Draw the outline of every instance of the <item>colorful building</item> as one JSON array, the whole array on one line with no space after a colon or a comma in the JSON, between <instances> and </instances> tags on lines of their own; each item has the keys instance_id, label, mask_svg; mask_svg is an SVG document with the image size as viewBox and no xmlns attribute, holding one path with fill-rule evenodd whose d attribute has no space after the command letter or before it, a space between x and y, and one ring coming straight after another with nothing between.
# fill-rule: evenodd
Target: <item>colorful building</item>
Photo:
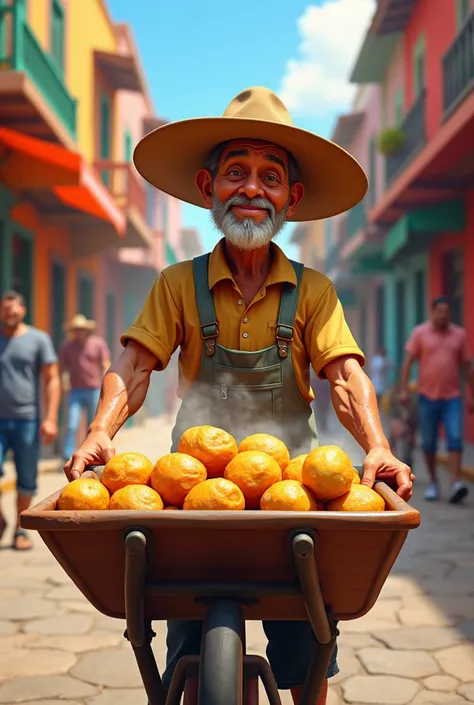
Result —
<instances>
[{"instance_id":1,"label":"colorful building","mask_svg":"<svg viewBox=\"0 0 474 705\"><path fill-rule=\"evenodd\" d=\"M373 98L365 105L362 121L366 126L370 147L367 167L371 185L362 215L364 235L349 235L349 244L341 252L341 266L353 274L360 265L359 247L354 246L355 239L373 238L373 274L383 278L383 294L368 297L358 305L365 317L377 320L377 305L383 312L383 338L398 369L403 359L405 342L413 326L428 317L429 301L440 294L452 297L454 320L466 327L470 345L474 349L474 318L466 314L474 304L474 287L467 276L474 261L474 91L474 5L470 0L380 0L351 74L351 81L372 93ZM474 441L474 421L466 419L468 438ZM348 222L360 215L362 205L349 213ZM358 148L354 136L353 149L355 156Z\"/></svg>"}]
</instances>

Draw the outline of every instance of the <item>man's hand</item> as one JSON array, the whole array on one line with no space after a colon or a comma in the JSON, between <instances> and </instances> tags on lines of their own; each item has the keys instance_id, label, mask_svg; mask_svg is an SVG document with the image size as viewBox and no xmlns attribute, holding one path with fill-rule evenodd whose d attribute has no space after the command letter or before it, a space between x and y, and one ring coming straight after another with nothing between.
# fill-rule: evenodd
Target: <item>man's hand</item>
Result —
<instances>
[{"instance_id":1,"label":"man's hand","mask_svg":"<svg viewBox=\"0 0 474 705\"><path fill-rule=\"evenodd\" d=\"M69 461L64 465L64 471L67 477L70 482L81 477L86 467L93 465L104 465L116 454L111 440L105 431L91 431L88 435L81 447L77 450Z\"/></svg>"},{"instance_id":2,"label":"man's hand","mask_svg":"<svg viewBox=\"0 0 474 705\"><path fill-rule=\"evenodd\" d=\"M383 481L395 487L399 496L406 501L410 499L412 494L412 487L415 477L412 473L410 467L398 460L391 452L388 448L381 447L370 450L364 461L363 470L363 477L361 483L371 488L376 480Z\"/></svg>"},{"instance_id":3,"label":"man's hand","mask_svg":"<svg viewBox=\"0 0 474 705\"><path fill-rule=\"evenodd\" d=\"M44 444L48 444L55 440L58 435L58 426L56 421L48 419L44 419L40 426L40 435L41 439Z\"/></svg>"}]
</instances>

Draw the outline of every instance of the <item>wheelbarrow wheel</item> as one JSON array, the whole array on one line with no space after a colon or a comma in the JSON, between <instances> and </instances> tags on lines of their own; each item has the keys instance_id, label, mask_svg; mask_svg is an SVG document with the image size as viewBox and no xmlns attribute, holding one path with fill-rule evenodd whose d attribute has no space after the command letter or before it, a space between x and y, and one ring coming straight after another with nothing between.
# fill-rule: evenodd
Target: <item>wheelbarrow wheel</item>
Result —
<instances>
[{"instance_id":1,"label":"wheelbarrow wheel","mask_svg":"<svg viewBox=\"0 0 474 705\"><path fill-rule=\"evenodd\" d=\"M209 606L204 624L201 651L199 682L199 705L243 705L243 647L245 628L240 607L237 603L231 600L218 600Z\"/></svg>"}]
</instances>

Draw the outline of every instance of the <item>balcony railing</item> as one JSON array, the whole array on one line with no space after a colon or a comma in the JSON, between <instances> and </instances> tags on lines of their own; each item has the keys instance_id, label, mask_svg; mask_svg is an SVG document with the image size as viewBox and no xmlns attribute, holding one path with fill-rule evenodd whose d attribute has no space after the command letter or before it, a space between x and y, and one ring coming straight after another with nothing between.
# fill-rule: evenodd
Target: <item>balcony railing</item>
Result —
<instances>
[{"instance_id":1,"label":"balcony railing","mask_svg":"<svg viewBox=\"0 0 474 705\"><path fill-rule=\"evenodd\" d=\"M387 179L390 182L418 151L425 143L426 136L425 127L426 118L425 114L426 94L423 90L406 116L401 126L406 136L406 141L402 148L387 158L386 167Z\"/></svg>"},{"instance_id":2,"label":"balcony railing","mask_svg":"<svg viewBox=\"0 0 474 705\"><path fill-rule=\"evenodd\" d=\"M347 237L350 238L354 236L357 232L367 224L366 207L366 203L365 199L360 202L348 212L347 223Z\"/></svg>"},{"instance_id":3,"label":"balcony railing","mask_svg":"<svg viewBox=\"0 0 474 705\"><path fill-rule=\"evenodd\" d=\"M474 13L473 11L468 19L444 56L442 60L443 70L443 105L445 114L454 108L474 86Z\"/></svg>"},{"instance_id":4,"label":"balcony railing","mask_svg":"<svg viewBox=\"0 0 474 705\"><path fill-rule=\"evenodd\" d=\"M43 50L26 21L24 4L22 0L13 0L13 4L9 5L0 4L0 70L12 70L27 73L31 79L72 137L76 137L76 101L67 90L61 70L52 57Z\"/></svg>"},{"instance_id":5,"label":"balcony railing","mask_svg":"<svg viewBox=\"0 0 474 705\"><path fill-rule=\"evenodd\" d=\"M95 163L95 168L98 176L106 186L113 197L117 206L123 209L131 207L136 208L144 220L146 220L147 210L146 203L147 203L145 183L141 181L137 173L129 162L120 162L100 161Z\"/></svg>"}]
</instances>

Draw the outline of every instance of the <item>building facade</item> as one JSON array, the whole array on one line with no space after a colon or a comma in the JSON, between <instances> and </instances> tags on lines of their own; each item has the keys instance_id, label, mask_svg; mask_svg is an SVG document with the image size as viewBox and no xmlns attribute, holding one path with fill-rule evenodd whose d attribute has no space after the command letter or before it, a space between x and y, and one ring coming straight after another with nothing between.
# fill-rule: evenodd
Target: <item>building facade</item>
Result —
<instances>
[{"instance_id":1,"label":"building facade","mask_svg":"<svg viewBox=\"0 0 474 705\"><path fill-rule=\"evenodd\" d=\"M466 327L470 346L474 349L474 318L466 314L474 303L474 287L468 278L469 266L474 263L474 46L474 3L468 0L381 0L378 4L351 74L351 81L372 95L363 108L361 121L367 132L362 139L363 125L348 148L367 168L370 184L364 207L358 206L347 215L348 224L362 214L364 235L348 226L348 243L336 256L337 267L356 276L367 252L358 245L372 237L371 276L379 279L377 293L358 300L359 318L375 321L375 327L399 370L403 360L405 343L414 325L427 319L430 301L438 295L447 295L452 299L454 321ZM474 419L466 418L467 439L474 440ZM368 163L359 150L361 142L369 142ZM371 287L370 278L364 277L362 287ZM375 341L368 336L367 349L373 348ZM367 273L367 262L361 267Z\"/></svg>"}]
</instances>

